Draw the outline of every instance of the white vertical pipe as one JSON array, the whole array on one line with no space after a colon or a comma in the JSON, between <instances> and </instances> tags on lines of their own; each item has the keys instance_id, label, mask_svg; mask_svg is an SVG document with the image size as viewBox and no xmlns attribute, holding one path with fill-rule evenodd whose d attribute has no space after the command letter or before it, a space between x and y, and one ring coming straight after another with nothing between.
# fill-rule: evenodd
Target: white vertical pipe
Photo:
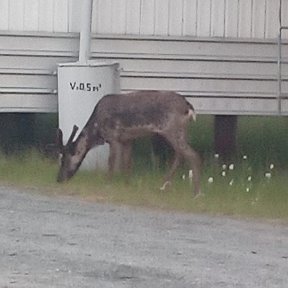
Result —
<instances>
[{"instance_id":1,"label":"white vertical pipe","mask_svg":"<svg viewBox=\"0 0 288 288\"><path fill-rule=\"evenodd\" d=\"M283 26L282 25L282 0L280 0L279 7L279 27Z\"/></svg>"},{"instance_id":2,"label":"white vertical pipe","mask_svg":"<svg viewBox=\"0 0 288 288\"><path fill-rule=\"evenodd\" d=\"M93 0L82 0L83 2L82 6L81 21L80 41L79 54L79 62L82 63L87 63L90 57L90 48L91 36L91 32L92 14Z\"/></svg>"}]
</instances>

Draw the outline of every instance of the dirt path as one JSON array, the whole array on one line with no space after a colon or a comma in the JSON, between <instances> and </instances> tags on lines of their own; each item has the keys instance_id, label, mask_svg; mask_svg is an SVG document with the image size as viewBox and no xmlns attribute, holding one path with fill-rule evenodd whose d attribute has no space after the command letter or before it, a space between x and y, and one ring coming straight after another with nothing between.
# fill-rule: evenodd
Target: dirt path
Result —
<instances>
[{"instance_id":1,"label":"dirt path","mask_svg":"<svg viewBox=\"0 0 288 288\"><path fill-rule=\"evenodd\" d=\"M17 287L22 288L65 287L102 287L179 288L184 287L195 288L241 287L258 288L286 288L288 284L288 226L258 222L234 220L227 218L161 212L102 204L88 203L75 199L46 197L5 187L0 187L0 288Z\"/></svg>"}]
</instances>

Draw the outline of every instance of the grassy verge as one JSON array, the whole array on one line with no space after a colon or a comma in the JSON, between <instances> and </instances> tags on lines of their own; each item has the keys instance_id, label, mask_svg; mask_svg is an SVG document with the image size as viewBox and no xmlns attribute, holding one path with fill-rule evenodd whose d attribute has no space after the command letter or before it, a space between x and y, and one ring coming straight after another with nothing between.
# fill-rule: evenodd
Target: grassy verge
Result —
<instances>
[{"instance_id":1,"label":"grassy verge","mask_svg":"<svg viewBox=\"0 0 288 288\"><path fill-rule=\"evenodd\" d=\"M275 219L288 219L288 210L287 175L279 171L274 167L263 167L263 171L259 169L253 170L249 164L249 158L241 163L231 164L224 166L217 163L217 159L211 160L209 167L205 169L202 181L202 188L205 195L193 200L191 183L186 171L179 173L168 191L160 191L163 173L158 171L146 172L143 168L133 174L128 183L123 177L117 176L109 181L103 173L85 172L79 172L70 182L60 185L54 182L57 171L57 164L53 161L44 158L33 151L22 156L5 158L1 155L0 166L1 173L0 178L1 184L14 185L30 188L35 188L48 194L75 195L90 201L97 201L108 202L187 212L206 213L224 215L229 215L255 217ZM185 181L182 177L186 173Z\"/></svg>"},{"instance_id":2,"label":"grassy verge","mask_svg":"<svg viewBox=\"0 0 288 288\"><path fill-rule=\"evenodd\" d=\"M213 141L213 123L210 117L200 117L200 121L191 130L191 141L196 150L201 151L205 159L202 181L204 196L193 200L192 188L186 169L179 172L169 190L164 192L159 189L162 184L162 177L165 172L154 169L147 159L147 152L142 152L150 145L142 143L135 148L142 151L136 151L136 167L133 175L128 182L123 177L117 176L109 181L103 173L87 172L79 172L70 182L60 185L55 182L57 171L57 161L53 161L43 157L35 152L28 152L22 155L6 157L0 154L0 182L4 185L15 185L23 187L34 188L49 194L76 195L90 201L99 201L149 207L168 210L238 216L288 220L288 192L287 188L288 156L287 150L288 144L288 125L286 118L251 118L246 117L239 122L238 141L239 154L228 163L223 163L212 153Z\"/></svg>"}]
</instances>

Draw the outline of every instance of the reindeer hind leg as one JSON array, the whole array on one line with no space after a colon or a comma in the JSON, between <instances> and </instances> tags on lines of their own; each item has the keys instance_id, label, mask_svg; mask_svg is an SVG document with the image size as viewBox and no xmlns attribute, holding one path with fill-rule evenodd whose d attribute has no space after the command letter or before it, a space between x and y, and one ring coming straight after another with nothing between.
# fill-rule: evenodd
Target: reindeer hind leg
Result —
<instances>
[{"instance_id":1,"label":"reindeer hind leg","mask_svg":"<svg viewBox=\"0 0 288 288\"><path fill-rule=\"evenodd\" d=\"M124 174L128 176L130 173L131 175L132 165L132 150L133 146L131 141L126 141L128 142L122 143L122 147L121 156L122 157L121 162L121 170Z\"/></svg>"},{"instance_id":2,"label":"reindeer hind leg","mask_svg":"<svg viewBox=\"0 0 288 288\"><path fill-rule=\"evenodd\" d=\"M179 160L181 156L186 162L188 162L190 168L193 172L193 179L194 191L195 195L197 195L201 193L200 187L201 167L201 161L199 156L197 152L193 150L189 144L188 145L187 139L186 132L179 130L176 135L171 133L171 136L169 135L166 137L169 142L175 151L175 155L181 155L177 157L179 158ZM176 169L174 166L174 162L170 170L170 173L175 173L177 167L175 163Z\"/></svg>"},{"instance_id":3,"label":"reindeer hind leg","mask_svg":"<svg viewBox=\"0 0 288 288\"><path fill-rule=\"evenodd\" d=\"M174 159L172 164L170 168L164 178L164 183L160 189L161 190L165 190L167 186L167 185L171 183L171 178L174 176L177 169L181 161L180 156L179 154L175 152Z\"/></svg>"},{"instance_id":4,"label":"reindeer hind leg","mask_svg":"<svg viewBox=\"0 0 288 288\"><path fill-rule=\"evenodd\" d=\"M194 192L195 196L201 194L200 186L201 168L201 160L197 152L193 150L189 144L187 143L182 143L183 145L181 149L181 155L182 153L184 159L188 162L189 166L193 173L193 178Z\"/></svg>"}]
</instances>

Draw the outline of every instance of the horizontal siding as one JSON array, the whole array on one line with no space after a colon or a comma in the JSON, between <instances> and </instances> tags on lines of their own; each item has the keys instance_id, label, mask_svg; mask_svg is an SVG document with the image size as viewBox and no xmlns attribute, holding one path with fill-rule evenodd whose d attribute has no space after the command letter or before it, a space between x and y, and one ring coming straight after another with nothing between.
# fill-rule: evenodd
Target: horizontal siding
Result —
<instances>
[{"instance_id":1,"label":"horizontal siding","mask_svg":"<svg viewBox=\"0 0 288 288\"><path fill-rule=\"evenodd\" d=\"M103 34L121 34L175 36L214 37L255 38L263 39L276 38L279 28L279 10L280 0L93 0L93 12L92 29L94 33ZM19 31L75 32L80 32L81 5L84 2L77 0L0 0L0 30ZM282 0L282 13L283 25L288 25L288 0Z\"/></svg>"},{"instance_id":2,"label":"horizontal siding","mask_svg":"<svg viewBox=\"0 0 288 288\"><path fill-rule=\"evenodd\" d=\"M92 38L92 59L97 61L114 62L119 62L121 67L121 87L123 92L137 89L156 89L177 91L186 96L194 105L198 113L221 114L276 115L278 111L277 58L277 46L274 40L233 40L178 37L162 37L102 36L98 35ZM77 61L79 39L77 34L51 33L0 33L0 112L7 111L32 111L53 112L57 111L57 64L61 63ZM288 65L283 63L283 79L282 88L284 93L288 93ZM282 115L288 115L287 97L282 98ZM284 63L288 63L288 44L284 43L283 48Z\"/></svg>"},{"instance_id":3,"label":"horizontal siding","mask_svg":"<svg viewBox=\"0 0 288 288\"><path fill-rule=\"evenodd\" d=\"M45 33L37 34L33 33L26 34L17 32L13 34L7 33L0 34L0 112L58 112L57 87L57 64L78 60L78 37L64 36L67 34L57 34Z\"/></svg>"}]
</instances>

